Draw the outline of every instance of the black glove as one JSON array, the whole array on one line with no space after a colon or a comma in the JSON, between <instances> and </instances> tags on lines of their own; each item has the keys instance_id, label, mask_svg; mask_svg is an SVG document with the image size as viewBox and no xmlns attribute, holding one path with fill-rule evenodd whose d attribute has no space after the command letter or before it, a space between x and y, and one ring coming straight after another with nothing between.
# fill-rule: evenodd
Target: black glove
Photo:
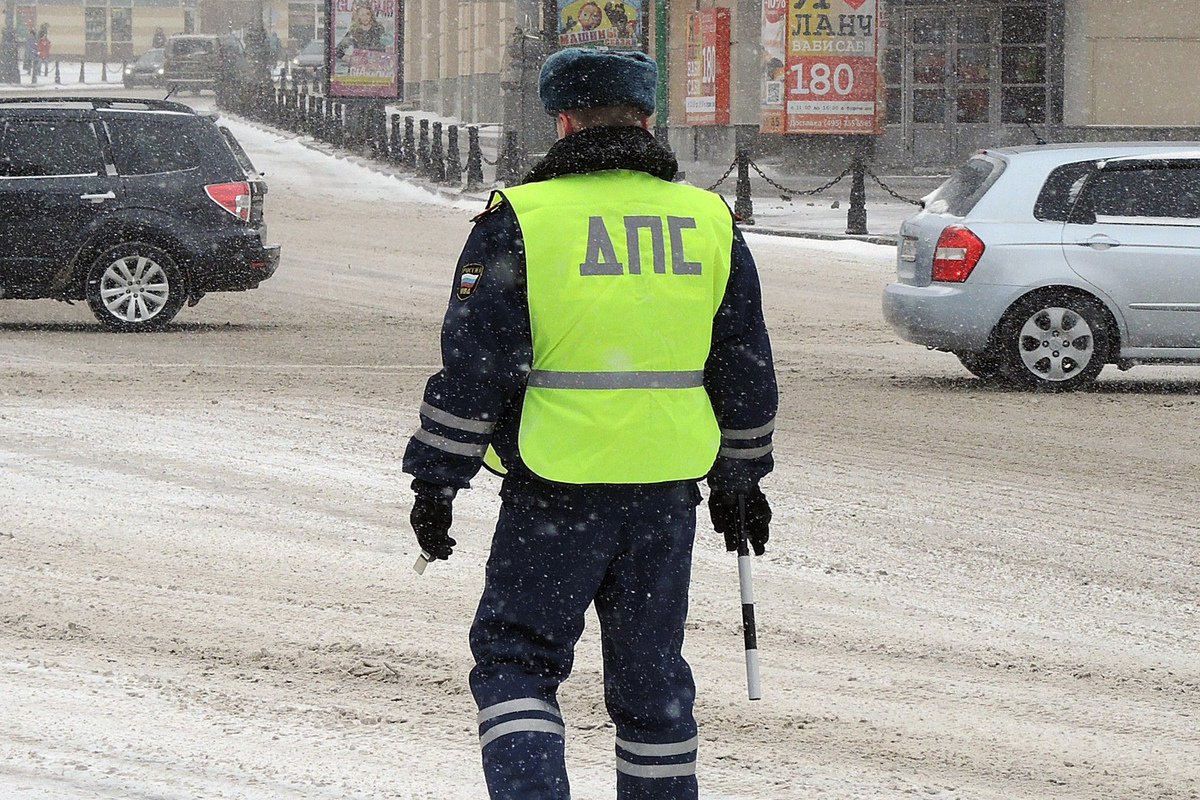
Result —
<instances>
[{"instance_id":1,"label":"black glove","mask_svg":"<svg viewBox=\"0 0 1200 800\"><path fill-rule=\"evenodd\" d=\"M724 535L727 550L732 552L737 550L738 501L739 495L744 497L746 536L756 555L763 556L769 536L769 524L773 514L767 500L760 487L756 486L746 492L736 492L725 490L712 490L709 499L709 508L714 530Z\"/></svg>"},{"instance_id":2,"label":"black glove","mask_svg":"<svg viewBox=\"0 0 1200 800\"><path fill-rule=\"evenodd\" d=\"M417 493L410 516L410 522L422 550L434 560L447 560L452 553L452 549L457 543L448 533L452 520L452 502L447 499L436 498Z\"/></svg>"}]
</instances>

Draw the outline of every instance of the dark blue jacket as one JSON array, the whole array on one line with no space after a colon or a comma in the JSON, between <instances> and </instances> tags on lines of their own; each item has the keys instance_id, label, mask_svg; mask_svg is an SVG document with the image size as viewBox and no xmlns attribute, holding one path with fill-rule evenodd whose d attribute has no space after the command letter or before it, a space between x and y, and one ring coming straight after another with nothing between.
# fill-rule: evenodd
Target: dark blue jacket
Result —
<instances>
[{"instance_id":1,"label":"dark blue jacket","mask_svg":"<svg viewBox=\"0 0 1200 800\"><path fill-rule=\"evenodd\" d=\"M442 332L442 369L428 380L420 415L421 426L409 443L403 459L403 470L414 476L415 491L451 497L478 472L487 443L494 447L514 482L539 481L519 460L517 437L525 381L532 364L532 345L525 282L525 256L518 220L509 205L501 203L480 215L460 257ZM734 226L730 274L724 298L714 318L711 353L706 361L704 382L722 432L721 449L707 480L714 489L744 490L753 486L773 468L771 445L778 397L771 350L762 312L760 288L755 263L739 231ZM526 180L612 168L637 169L669 179L676 173L675 159L640 128L601 128L585 130L559 141Z\"/></svg>"}]
</instances>

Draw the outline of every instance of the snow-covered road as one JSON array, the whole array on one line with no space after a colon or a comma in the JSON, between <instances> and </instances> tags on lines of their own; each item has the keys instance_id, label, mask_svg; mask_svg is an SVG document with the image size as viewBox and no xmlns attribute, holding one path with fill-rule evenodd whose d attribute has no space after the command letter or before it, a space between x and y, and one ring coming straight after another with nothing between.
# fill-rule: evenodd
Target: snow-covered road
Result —
<instances>
[{"instance_id":1,"label":"snow-covered road","mask_svg":"<svg viewBox=\"0 0 1200 800\"><path fill-rule=\"evenodd\" d=\"M85 308L42 302L0 302L0 797L6 800L364 798L483 799L465 642L497 505L495 479L484 477L455 504L457 554L417 578L401 456L425 379L438 363L438 326L470 213L416 188L236 121L230 125L271 185L266 208L273 238L285 244L278 275L253 293L208 296L162 335L120 336L98 332ZM1093 392L1038 397L982 387L950 357L898 342L879 316L880 291L892 272L893 251L865 244L782 240L752 234L782 383L775 472L764 486L776 509L771 550L756 566L765 701L745 701L736 566L706 524L699 531L687 649L699 684L700 778L704 800L898 798L1195 798L1200 797L1200 496L1200 372L1158 368L1106 373ZM594 620L561 695L575 798L597 800L614 794L612 729L604 716Z\"/></svg>"}]
</instances>

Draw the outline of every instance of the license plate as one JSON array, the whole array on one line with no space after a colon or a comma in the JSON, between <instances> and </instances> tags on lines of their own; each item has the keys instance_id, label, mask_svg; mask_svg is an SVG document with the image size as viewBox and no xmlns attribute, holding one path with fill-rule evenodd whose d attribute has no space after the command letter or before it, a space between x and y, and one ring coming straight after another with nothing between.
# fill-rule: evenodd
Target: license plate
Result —
<instances>
[{"instance_id":1,"label":"license plate","mask_svg":"<svg viewBox=\"0 0 1200 800\"><path fill-rule=\"evenodd\" d=\"M918 239L915 237L905 236L901 238L900 248L900 252L899 256L902 261L912 262L916 260Z\"/></svg>"}]
</instances>

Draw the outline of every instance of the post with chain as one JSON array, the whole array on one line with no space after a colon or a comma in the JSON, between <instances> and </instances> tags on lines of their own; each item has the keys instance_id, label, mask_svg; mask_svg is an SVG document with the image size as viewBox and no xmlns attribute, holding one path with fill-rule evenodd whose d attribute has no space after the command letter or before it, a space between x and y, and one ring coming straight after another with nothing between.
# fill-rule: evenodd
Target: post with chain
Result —
<instances>
[{"instance_id":1,"label":"post with chain","mask_svg":"<svg viewBox=\"0 0 1200 800\"><path fill-rule=\"evenodd\" d=\"M105 84L108 80L107 69L106 56L105 59L101 61L101 69L100 82Z\"/></svg>"},{"instance_id":2,"label":"post with chain","mask_svg":"<svg viewBox=\"0 0 1200 800\"><path fill-rule=\"evenodd\" d=\"M430 176L435 182L442 183L446 181L446 169L444 153L441 122L433 122L430 151Z\"/></svg>"},{"instance_id":3,"label":"post with chain","mask_svg":"<svg viewBox=\"0 0 1200 800\"><path fill-rule=\"evenodd\" d=\"M520 167L521 157L518 151L518 134L514 131L504 131L504 144L498 159L498 171L497 178L508 186L514 185L520 178Z\"/></svg>"},{"instance_id":4,"label":"post with chain","mask_svg":"<svg viewBox=\"0 0 1200 800\"><path fill-rule=\"evenodd\" d=\"M749 155L747 151L739 148L736 155L738 177L736 187L736 195L734 207L734 213L746 224L754 224L753 209L749 171Z\"/></svg>"},{"instance_id":5,"label":"post with chain","mask_svg":"<svg viewBox=\"0 0 1200 800\"><path fill-rule=\"evenodd\" d=\"M407 115L404 119L404 129L401 154L401 166L412 171L415 167L416 159L414 129L414 117Z\"/></svg>"},{"instance_id":6,"label":"post with chain","mask_svg":"<svg viewBox=\"0 0 1200 800\"><path fill-rule=\"evenodd\" d=\"M868 234L867 225L867 215L865 201L866 148L861 140L866 137L855 137L854 153L852 163L852 183L850 191L846 233L850 235L864 235Z\"/></svg>"},{"instance_id":7,"label":"post with chain","mask_svg":"<svg viewBox=\"0 0 1200 800\"><path fill-rule=\"evenodd\" d=\"M428 177L430 170L430 156L429 123L429 119L421 119L419 122L419 131L416 158L416 171L418 176L423 177Z\"/></svg>"},{"instance_id":8,"label":"post with chain","mask_svg":"<svg viewBox=\"0 0 1200 800\"><path fill-rule=\"evenodd\" d=\"M448 125L447 131L446 182L454 184L458 183L462 175L461 158L459 146L457 125Z\"/></svg>"},{"instance_id":9,"label":"post with chain","mask_svg":"<svg viewBox=\"0 0 1200 800\"><path fill-rule=\"evenodd\" d=\"M390 115L391 125L390 125L389 148L389 153L390 161L398 166L403 164L403 160L401 122L401 116L397 112Z\"/></svg>"},{"instance_id":10,"label":"post with chain","mask_svg":"<svg viewBox=\"0 0 1200 800\"><path fill-rule=\"evenodd\" d=\"M484 181L482 165L482 154L480 144L478 126L471 126L468 130L468 150L466 184L466 190L471 191L481 188Z\"/></svg>"}]
</instances>

